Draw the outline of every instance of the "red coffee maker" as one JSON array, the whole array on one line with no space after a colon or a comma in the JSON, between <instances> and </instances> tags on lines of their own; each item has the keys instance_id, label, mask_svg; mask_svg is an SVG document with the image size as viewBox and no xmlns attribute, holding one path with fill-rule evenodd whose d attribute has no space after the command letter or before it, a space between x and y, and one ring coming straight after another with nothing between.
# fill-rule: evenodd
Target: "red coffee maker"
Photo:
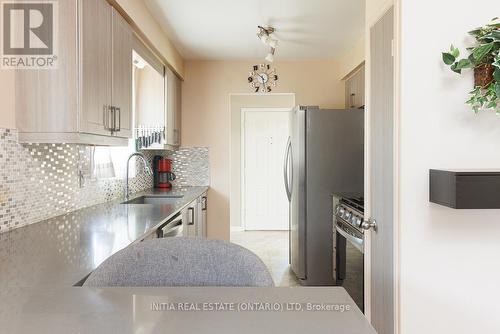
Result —
<instances>
[{"instance_id":1,"label":"red coffee maker","mask_svg":"<svg viewBox=\"0 0 500 334\"><path fill-rule=\"evenodd\" d=\"M172 161L161 156L156 156L153 158L154 176L154 187L161 189L170 189L172 186L171 181L175 181L176 177L174 173L172 173Z\"/></svg>"}]
</instances>

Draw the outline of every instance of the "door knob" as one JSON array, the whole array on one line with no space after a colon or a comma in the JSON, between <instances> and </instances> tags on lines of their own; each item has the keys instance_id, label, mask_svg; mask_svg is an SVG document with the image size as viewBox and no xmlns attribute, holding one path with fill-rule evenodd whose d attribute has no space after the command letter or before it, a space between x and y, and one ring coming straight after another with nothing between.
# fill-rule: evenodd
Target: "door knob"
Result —
<instances>
[{"instance_id":1,"label":"door knob","mask_svg":"<svg viewBox=\"0 0 500 334\"><path fill-rule=\"evenodd\" d=\"M365 219L361 225L361 228L365 230L368 230L373 229L375 232L377 229L377 223L373 218L369 218L371 219L366 220Z\"/></svg>"}]
</instances>

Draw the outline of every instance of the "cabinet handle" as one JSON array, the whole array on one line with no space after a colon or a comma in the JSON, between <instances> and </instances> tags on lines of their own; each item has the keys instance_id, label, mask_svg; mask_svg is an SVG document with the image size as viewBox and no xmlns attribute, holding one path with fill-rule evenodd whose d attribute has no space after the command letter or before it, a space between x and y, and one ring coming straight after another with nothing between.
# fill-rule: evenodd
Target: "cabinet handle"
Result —
<instances>
[{"instance_id":1,"label":"cabinet handle","mask_svg":"<svg viewBox=\"0 0 500 334\"><path fill-rule=\"evenodd\" d=\"M202 211L207 211L207 196L203 196L202 199Z\"/></svg>"},{"instance_id":2,"label":"cabinet handle","mask_svg":"<svg viewBox=\"0 0 500 334\"><path fill-rule=\"evenodd\" d=\"M194 209L195 208L192 207L188 208L188 211L191 211L191 220L188 220L188 225L194 225L195 223L195 216Z\"/></svg>"},{"instance_id":3,"label":"cabinet handle","mask_svg":"<svg viewBox=\"0 0 500 334\"><path fill-rule=\"evenodd\" d=\"M350 96L351 102L351 108L354 108L355 107L354 100L356 94L352 93Z\"/></svg>"},{"instance_id":4,"label":"cabinet handle","mask_svg":"<svg viewBox=\"0 0 500 334\"><path fill-rule=\"evenodd\" d=\"M179 144L179 130L177 129L172 130L174 131L174 144L177 144L175 145Z\"/></svg>"},{"instance_id":5,"label":"cabinet handle","mask_svg":"<svg viewBox=\"0 0 500 334\"><path fill-rule=\"evenodd\" d=\"M109 109L107 105L104 105L103 108L103 121L104 129L107 130L109 129L109 127L108 123L109 119L108 115Z\"/></svg>"},{"instance_id":6,"label":"cabinet handle","mask_svg":"<svg viewBox=\"0 0 500 334\"><path fill-rule=\"evenodd\" d=\"M118 125L116 128L116 119L115 122L115 129L113 129L117 132L119 132L121 129L121 108L117 107L115 107L115 111L116 111L115 115L115 119L117 114L118 116Z\"/></svg>"},{"instance_id":7,"label":"cabinet handle","mask_svg":"<svg viewBox=\"0 0 500 334\"><path fill-rule=\"evenodd\" d=\"M115 108L114 106L110 106L109 109L110 109L111 119L111 123L112 123L109 129L111 130L111 133L112 135L116 128L116 123Z\"/></svg>"}]
</instances>

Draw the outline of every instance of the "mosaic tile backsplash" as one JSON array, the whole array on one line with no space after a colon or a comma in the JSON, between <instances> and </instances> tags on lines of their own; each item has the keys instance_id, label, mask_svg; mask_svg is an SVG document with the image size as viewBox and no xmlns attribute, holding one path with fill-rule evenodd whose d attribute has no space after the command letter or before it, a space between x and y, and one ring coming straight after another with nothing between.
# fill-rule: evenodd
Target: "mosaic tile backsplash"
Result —
<instances>
[{"instance_id":1,"label":"mosaic tile backsplash","mask_svg":"<svg viewBox=\"0 0 500 334\"><path fill-rule=\"evenodd\" d=\"M0 129L0 233L5 232L11 229L34 223L85 207L109 201L123 196L124 184L124 178L98 179L93 179L85 172L88 168L89 162L89 150L86 146L70 144L19 144L16 130ZM154 155L160 155L165 156L173 160L173 171L177 176L177 180L173 183L178 186L209 186L208 148L182 148L175 152L157 151L149 151L143 152L151 162ZM136 176L130 179L130 193L141 191L152 187L152 177L144 172L142 165L138 162ZM84 181L80 187L81 180L78 173L84 170Z\"/></svg>"}]
</instances>

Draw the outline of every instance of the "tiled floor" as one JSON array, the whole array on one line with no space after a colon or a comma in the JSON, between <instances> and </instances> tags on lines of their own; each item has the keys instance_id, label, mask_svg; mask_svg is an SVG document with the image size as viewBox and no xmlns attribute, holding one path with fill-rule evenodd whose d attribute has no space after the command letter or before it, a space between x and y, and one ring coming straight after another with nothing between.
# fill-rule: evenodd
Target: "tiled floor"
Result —
<instances>
[{"instance_id":1,"label":"tiled floor","mask_svg":"<svg viewBox=\"0 0 500 334\"><path fill-rule=\"evenodd\" d=\"M238 244L250 250L259 256L268 267L277 286L283 287L298 286L300 285L296 277L290 269L288 261L288 231L247 231L245 232L231 232L231 242Z\"/></svg>"}]
</instances>

